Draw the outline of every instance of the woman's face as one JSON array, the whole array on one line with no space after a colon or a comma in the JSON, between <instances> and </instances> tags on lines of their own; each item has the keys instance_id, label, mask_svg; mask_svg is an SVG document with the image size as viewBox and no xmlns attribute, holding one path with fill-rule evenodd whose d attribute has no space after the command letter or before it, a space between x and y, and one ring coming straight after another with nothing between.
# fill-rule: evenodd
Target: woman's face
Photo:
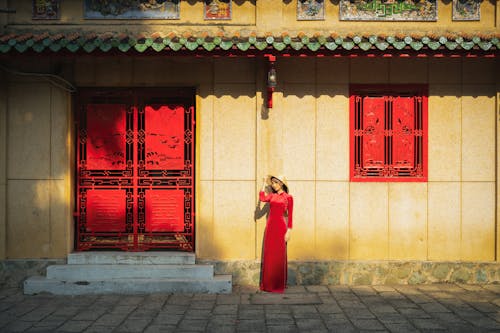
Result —
<instances>
[{"instance_id":1,"label":"woman's face","mask_svg":"<svg viewBox=\"0 0 500 333\"><path fill-rule=\"evenodd\" d=\"M271 187L272 187L274 191L279 192L281 189L282 191L283 184L282 182L275 178L271 178Z\"/></svg>"}]
</instances>

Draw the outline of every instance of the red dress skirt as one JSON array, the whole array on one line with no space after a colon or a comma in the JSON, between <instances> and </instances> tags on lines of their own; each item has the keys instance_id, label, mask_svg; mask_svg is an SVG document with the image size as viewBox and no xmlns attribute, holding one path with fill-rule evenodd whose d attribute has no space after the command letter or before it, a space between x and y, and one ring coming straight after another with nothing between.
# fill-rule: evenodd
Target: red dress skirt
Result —
<instances>
[{"instance_id":1,"label":"red dress skirt","mask_svg":"<svg viewBox=\"0 0 500 333\"><path fill-rule=\"evenodd\" d=\"M287 228L292 228L293 199L292 196L283 191L281 194L273 193L267 195L262 190L259 194L260 201L265 202L269 202L270 206L269 214L264 235L262 255L260 285L260 289L264 291L275 292L284 292L287 280L287 252L285 239L284 239ZM289 217L285 220L285 213Z\"/></svg>"}]
</instances>

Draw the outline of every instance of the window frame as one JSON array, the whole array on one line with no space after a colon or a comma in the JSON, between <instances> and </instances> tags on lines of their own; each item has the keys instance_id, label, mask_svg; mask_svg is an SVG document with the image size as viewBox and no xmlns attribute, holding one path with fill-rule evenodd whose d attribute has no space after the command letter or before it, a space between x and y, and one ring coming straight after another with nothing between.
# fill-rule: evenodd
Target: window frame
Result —
<instances>
[{"instance_id":1,"label":"window frame","mask_svg":"<svg viewBox=\"0 0 500 333\"><path fill-rule=\"evenodd\" d=\"M428 84L351 84L349 88L349 117L350 121L349 128L350 154L349 169L351 182L428 182ZM417 157L418 149L414 143L413 148L414 164L415 168L421 165L421 176L411 176L391 175L387 175L387 171L394 169L392 163L387 163L386 156L390 150L391 159L395 151L393 142L394 138L392 127L393 122L388 129L384 124L384 159L383 168L386 173L385 175L361 176L356 172L356 153L361 154L356 150L360 143L356 144L356 137L362 137L359 133L359 125L356 125L356 101L358 97L368 97L371 96L382 97L385 99L400 97L413 97L417 103L420 98L420 117L416 117L416 121L420 121L421 129L413 129L413 131L422 131L421 135L413 133L414 138L421 136L421 156ZM392 147L387 149L386 139L390 137ZM390 112L384 105L384 118L388 112L392 115L392 107ZM359 111L364 114L364 110Z\"/></svg>"}]
</instances>

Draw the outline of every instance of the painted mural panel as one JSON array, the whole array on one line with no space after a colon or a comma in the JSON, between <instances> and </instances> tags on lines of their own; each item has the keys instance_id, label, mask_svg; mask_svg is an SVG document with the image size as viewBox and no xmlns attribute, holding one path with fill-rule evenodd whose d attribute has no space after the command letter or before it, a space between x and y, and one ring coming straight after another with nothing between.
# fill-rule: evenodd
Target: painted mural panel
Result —
<instances>
[{"instance_id":1,"label":"painted mural panel","mask_svg":"<svg viewBox=\"0 0 500 333\"><path fill-rule=\"evenodd\" d=\"M170 169L183 170L185 166L184 151L184 142L185 130L183 121L185 110L182 106L148 105L145 109L146 122L147 126L145 133L146 155L146 168L149 170L165 170Z\"/></svg>"},{"instance_id":2,"label":"painted mural panel","mask_svg":"<svg viewBox=\"0 0 500 333\"><path fill-rule=\"evenodd\" d=\"M184 190L180 189L167 189L158 189L154 190L146 190L145 196L146 206L146 231L167 232L181 232L185 229L184 220L185 199Z\"/></svg>"},{"instance_id":3,"label":"painted mural panel","mask_svg":"<svg viewBox=\"0 0 500 333\"><path fill-rule=\"evenodd\" d=\"M230 20L232 13L232 0L205 0L204 7L204 20Z\"/></svg>"},{"instance_id":4,"label":"painted mural panel","mask_svg":"<svg viewBox=\"0 0 500 333\"><path fill-rule=\"evenodd\" d=\"M87 157L86 166L89 169L106 170L122 170L126 168L126 139L127 135L126 122L126 109L125 105L115 104L90 104L87 109L87 121L86 156Z\"/></svg>"},{"instance_id":5,"label":"painted mural panel","mask_svg":"<svg viewBox=\"0 0 500 333\"><path fill-rule=\"evenodd\" d=\"M340 20L367 21L437 21L437 4L436 0L340 0Z\"/></svg>"},{"instance_id":6,"label":"painted mural panel","mask_svg":"<svg viewBox=\"0 0 500 333\"><path fill-rule=\"evenodd\" d=\"M44 20L49 19L49 20L54 19L59 19L60 9L60 0L33 0L32 5L32 19L40 19Z\"/></svg>"},{"instance_id":7,"label":"painted mural panel","mask_svg":"<svg viewBox=\"0 0 500 333\"><path fill-rule=\"evenodd\" d=\"M324 0L297 0L297 20L324 20Z\"/></svg>"},{"instance_id":8,"label":"painted mural panel","mask_svg":"<svg viewBox=\"0 0 500 333\"><path fill-rule=\"evenodd\" d=\"M453 5L452 16L453 20L458 21L476 20L480 20L480 8L481 0L453 0Z\"/></svg>"},{"instance_id":9,"label":"painted mural panel","mask_svg":"<svg viewBox=\"0 0 500 333\"><path fill-rule=\"evenodd\" d=\"M105 1L97 0L84 0L84 18L89 19L179 19L180 15L179 4L180 0L109 0Z\"/></svg>"}]
</instances>

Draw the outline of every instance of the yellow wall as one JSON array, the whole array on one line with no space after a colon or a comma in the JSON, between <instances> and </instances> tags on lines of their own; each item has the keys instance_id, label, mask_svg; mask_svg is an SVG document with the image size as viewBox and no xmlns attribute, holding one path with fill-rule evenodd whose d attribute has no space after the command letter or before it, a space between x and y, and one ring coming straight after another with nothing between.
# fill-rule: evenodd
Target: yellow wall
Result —
<instances>
[{"instance_id":1,"label":"yellow wall","mask_svg":"<svg viewBox=\"0 0 500 333\"><path fill-rule=\"evenodd\" d=\"M288 246L291 260L331 259L491 260L495 259L496 105L498 60L492 59L430 59L308 58L302 59L278 58L277 67L279 82L274 98L274 109L263 109L262 89L264 64L262 59L230 58L127 58L118 60L111 58L77 58L73 66L77 86L198 86L197 125L197 253L200 258L231 259L252 259L259 258L265 218L254 221L254 211L262 177L269 172L281 171L287 175L296 203L293 239ZM3 184L7 194L6 253L7 258L62 257L72 250L72 190L70 186L72 141L68 140L70 110L67 94L49 84L12 76L7 93L7 177ZM429 83L429 181L425 183L349 183L349 124L348 83ZM443 70L450 75L437 75Z\"/></svg>"},{"instance_id":2,"label":"yellow wall","mask_svg":"<svg viewBox=\"0 0 500 333\"><path fill-rule=\"evenodd\" d=\"M261 125L267 131L258 133L258 175L266 171L280 169L289 177L291 190L296 198L296 225L289 248L289 256L293 259L405 259L428 260L495 260L495 254L495 99L499 65L496 59L369 59L365 58L341 59L308 59L278 59L279 84L275 109L271 110L269 120ZM425 183L348 183L349 134L348 127L348 82L353 83L429 83L429 181Z\"/></svg>"},{"instance_id":3,"label":"yellow wall","mask_svg":"<svg viewBox=\"0 0 500 333\"><path fill-rule=\"evenodd\" d=\"M70 184L71 164L69 155L72 143L69 131L69 119L71 107L69 94L42 80L11 74L4 98L0 99L6 104L5 121L1 123L8 130L0 132L5 135L0 140L7 152L1 160L5 161L2 184L4 191L0 192L6 197L6 210L1 209L5 214L6 223L0 223L0 230L5 230L5 242L1 242L5 249L2 254L4 258L63 258L68 251L71 240L72 221L71 216L72 198ZM44 66L44 61L38 60L38 65Z\"/></svg>"},{"instance_id":4,"label":"yellow wall","mask_svg":"<svg viewBox=\"0 0 500 333\"><path fill-rule=\"evenodd\" d=\"M281 171L287 174L296 203L293 239L289 245L289 256L291 260L337 259L495 260L495 117L498 61L494 59L437 59L302 58L278 58L277 68L279 84L274 95L274 109L263 109L262 88L265 69L263 59L229 58L77 58L74 65L74 80L78 86L196 86L198 90L197 104L197 253L200 258L231 259L253 259L260 257L261 241L265 222L263 217L254 223L254 212L262 177L269 172ZM74 142L68 143L66 122L71 113L66 103L68 95L45 83L13 80L8 89L8 172L7 257L61 257L71 250L71 189L66 186L72 169L68 155ZM349 124L348 83L429 83L429 181L425 183L349 183ZM28 88L33 98L23 98ZM451 75L438 75L439 71L446 71ZM30 243L22 242L28 236Z\"/></svg>"},{"instance_id":5,"label":"yellow wall","mask_svg":"<svg viewBox=\"0 0 500 333\"><path fill-rule=\"evenodd\" d=\"M121 30L125 21L127 26L127 31L138 32L174 31L178 33L185 31L217 31L222 30L230 34L236 31L248 32L255 31L262 33L269 32L280 34L284 31L294 34L300 31L311 32L369 33L374 31L378 33L401 32L413 32L417 29L423 32L433 32L456 31L461 32L498 31L498 6L497 1L481 1L481 21L452 21L452 1L444 0L438 1L438 20L434 22L371 22L339 21L339 1L325 1L325 19L312 21L297 21L296 16L297 0L284 1L280 0L246 0L232 1L233 20L203 20L203 0L187 1L180 1L180 20L92 20L83 18L83 1L78 0L61 2L61 20L31 20L32 0L11 0L8 7L16 9L16 14L7 14L7 22L12 27L19 25L39 25L40 29L50 30L63 28L68 30L73 28L103 32Z\"/></svg>"},{"instance_id":6,"label":"yellow wall","mask_svg":"<svg viewBox=\"0 0 500 333\"><path fill-rule=\"evenodd\" d=\"M7 116L7 78L6 74L0 71L0 259L5 258L6 254L6 182L6 169L7 153L6 149L7 135L7 128L6 124Z\"/></svg>"},{"instance_id":7,"label":"yellow wall","mask_svg":"<svg viewBox=\"0 0 500 333\"><path fill-rule=\"evenodd\" d=\"M256 223L254 217L261 180L268 172L282 172L287 175L296 204L295 224L289 248L290 260L325 260L330 259L377 260L394 259L417 260L495 260L497 191L496 114L499 110L499 61L489 58L277 58L278 85L274 97L274 108L267 110L264 105L265 62L261 58L125 57L77 57L50 61L45 58L27 56L15 60L10 58L7 65L26 71L49 71L60 66L65 76L78 86L110 87L143 86L197 86L196 253L200 259L254 259L260 256L265 221L262 216ZM0 258L60 258L72 251L74 146L69 94L42 80L10 75L8 86L0 85ZM429 128L428 183L349 183L349 118L348 89L350 83L421 83L429 85ZM386 30L407 29L418 25L424 32L432 29L495 30L495 3L482 1L481 22L451 22L451 1L439 2L439 21L435 23L366 23L338 22L336 4L326 1L328 19L323 22L295 22L295 1L259 0L256 5L251 1L233 1L235 22L225 29L292 30L338 29L367 31L376 26ZM153 31L219 29L216 23L201 21L201 1L182 1L181 22L138 21L126 28ZM81 20L81 3L62 2L63 18L57 22L36 22L48 29L57 29L60 22L90 29L116 30L123 21L104 21L105 25L96 26L94 21ZM7 17L11 27L32 22L29 18L31 1L9 1L18 13ZM0 82L5 83L6 74L0 70Z\"/></svg>"}]
</instances>

